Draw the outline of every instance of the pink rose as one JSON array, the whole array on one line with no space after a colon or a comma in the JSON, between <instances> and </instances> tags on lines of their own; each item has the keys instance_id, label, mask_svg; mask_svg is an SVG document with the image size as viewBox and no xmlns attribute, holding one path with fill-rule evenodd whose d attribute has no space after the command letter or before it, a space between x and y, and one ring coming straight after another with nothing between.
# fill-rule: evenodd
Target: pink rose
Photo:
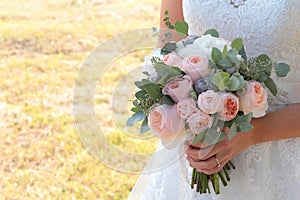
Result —
<instances>
[{"instance_id":1,"label":"pink rose","mask_svg":"<svg viewBox=\"0 0 300 200\"><path fill-rule=\"evenodd\" d=\"M166 65L173 66L179 66L177 67L181 66L181 65L183 58L181 57L175 53L170 53L166 55L163 60Z\"/></svg>"},{"instance_id":2,"label":"pink rose","mask_svg":"<svg viewBox=\"0 0 300 200\"><path fill-rule=\"evenodd\" d=\"M149 114L148 119L148 125L152 133L160 137L163 144L166 148L171 148L178 143L183 136L184 130L184 122L180 117L177 112L176 107L176 105L171 106L164 104L157 107Z\"/></svg>"},{"instance_id":3,"label":"pink rose","mask_svg":"<svg viewBox=\"0 0 300 200\"><path fill-rule=\"evenodd\" d=\"M210 128L212 125L213 121L212 117L207 114L204 113L199 110L198 111L194 113L189 117L187 121L190 129L193 134L198 134L205 130L206 128Z\"/></svg>"},{"instance_id":4,"label":"pink rose","mask_svg":"<svg viewBox=\"0 0 300 200\"><path fill-rule=\"evenodd\" d=\"M260 83L255 81L252 81L247 84L245 93L243 95L239 96L240 104L240 111L243 111L245 115L246 114L253 112L253 117L257 118L265 115L268 108L267 96L267 92Z\"/></svg>"},{"instance_id":5,"label":"pink rose","mask_svg":"<svg viewBox=\"0 0 300 200\"><path fill-rule=\"evenodd\" d=\"M179 78L172 81L165 85L166 86L162 89L162 93L165 95L169 95L172 99L173 101L177 103L185 98L189 97L190 94L193 90L193 83L189 76L186 75L182 77L184 78Z\"/></svg>"},{"instance_id":6,"label":"pink rose","mask_svg":"<svg viewBox=\"0 0 300 200\"><path fill-rule=\"evenodd\" d=\"M187 99L184 99L177 103L177 111L180 116L183 120L185 120L193 113L197 110L196 105L196 103L194 99L190 98L185 98Z\"/></svg>"},{"instance_id":7,"label":"pink rose","mask_svg":"<svg viewBox=\"0 0 300 200\"><path fill-rule=\"evenodd\" d=\"M181 69L188 75L190 76L193 81L194 82L200 78L203 77L207 77L210 73L209 64L208 66L208 61L205 57L197 55L192 55L194 56L190 56L186 57L182 63Z\"/></svg>"},{"instance_id":8,"label":"pink rose","mask_svg":"<svg viewBox=\"0 0 300 200\"><path fill-rule=\"evenodd\" d=\"M224 121L229 121L233 120L236 116L238 112L239 108L239 100L237 96L236 96L232 93L222 93L221 96L222 105L221 106L221 110L219 113L219 119L223 120Z\"/></svg>"},{"instance_id":9,"label":"pink rose","mask_svg":"<svg viewBox=\"0 0 300 200\"><path fill-rule=\"evenodd\" d=\"M198 97L198 105L201 111L202 111L207 114L213 114L220 111L221 105L221 99L218 93L217 93L212 90L208 90L208 91L201 93Z\"/></svg>"}]
</instances>

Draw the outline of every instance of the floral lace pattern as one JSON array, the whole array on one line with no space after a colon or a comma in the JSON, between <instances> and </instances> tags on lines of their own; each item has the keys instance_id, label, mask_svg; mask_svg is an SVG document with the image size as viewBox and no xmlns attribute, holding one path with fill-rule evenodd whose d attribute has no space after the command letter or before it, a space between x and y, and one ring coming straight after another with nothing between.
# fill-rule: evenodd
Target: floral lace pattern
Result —
<instances>
[{"instance_id":1,"label":"floral lace pattern","mask_svg":"<svg viewBox=\"0 0 300 200\"><path fill-rule=\"evenodd\" d=\"M185 19L189 25L189 34L201 35L205 30L213 28L219 31L222 37L230 39L241 37L245 42L246 50L248 55L253 56L263 53L270 55L272 59L288 63L291 67L292 71L284 81L287 87L280 91L279 97L270 99L270 104L285 104L289 101L294 102L300 102L300 97L299 93L300 89L300 38L300 25L299 21L300 17L300 0L236 0L232 1L240 6L234 6L230 0L183 0L183 10ZM142 187L138 187L139 183L135 187L129 199L162 200L166 199L215 200L223 199L242 200L262 199L279 200L294 200L299 199L300 193L300 138L275 141L252 146L245 151L241 153L233 159L237 169L231 172L231 180L228 186L225 188L221 186L221 195L216 196L212 194L200 195L190 188L189 182L192 170L189 166L184 156L180 157L177 162L167 168L155 173L141 176L145 183ZM269 111L273 111L281 107L272 106ZM179 155L182 155L181 146L178 150ZM286 91L293 96L288 96L284 91ZM138 193L143 194L136 198Z\"/></svg>"}]
</instances>

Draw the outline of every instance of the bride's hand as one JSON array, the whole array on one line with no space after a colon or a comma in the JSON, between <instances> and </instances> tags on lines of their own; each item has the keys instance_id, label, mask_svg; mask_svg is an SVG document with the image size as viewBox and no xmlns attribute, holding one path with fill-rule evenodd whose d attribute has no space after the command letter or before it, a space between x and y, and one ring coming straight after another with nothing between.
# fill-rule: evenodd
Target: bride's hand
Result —
<instances>
[{"instance_id":1,"label":"bride's hand","mask_svg":"<svg viewBox=\"0 0 300 200\"><path fill-rule=\"evenodd\" d=\"M199 171L209 175L217 172L221 170L224 165L230 160L238 154L253 144L252 141L252 135L249 131L248 133L238 133L230 140L226 139L216 144L209 146L205 146L205 144L201 143L192 144L188 141L185 143L188 147L186 151L187 159L191 167L195 168ZM225 132L228 132L228 130L225 129Z\"/></svg>"}]
</instances>

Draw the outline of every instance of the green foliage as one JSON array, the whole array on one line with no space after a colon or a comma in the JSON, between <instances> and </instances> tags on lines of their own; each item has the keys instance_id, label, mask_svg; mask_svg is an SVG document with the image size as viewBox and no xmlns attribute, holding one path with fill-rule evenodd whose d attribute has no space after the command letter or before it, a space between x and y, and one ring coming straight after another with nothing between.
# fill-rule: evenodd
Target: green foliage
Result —
<instances>
[{"instance_id":1,"label":"green foliage","mask_svg":"<svg viewBox=\"0 0 300 200\"><path fill-rule=\"evenodd\" d=\"M218 72L214 74L213 79L214 83L218 88L221 91L226 91L224 90L231 91L237 91L243 88L245 84L245 82L242 76L237 73L230 75L229 73L225 72Z\"/></svg>"},{"instance_id":2,"label":"green foliage","mask_svg":"<svg viewBox=\"0 0 300 200\"><path fill-rule=\"evenodd\" d=\"M225 132L221 132L211 128L208 128L206 129L200 133L196 135L192 142L192 144L195 144L201 142L206 144L207 145L212 145L217 143L226 139L227 135Z\"/></svg>"},{"instance_id":3,"label":"green foliage","mask_svg":"<svg viewBox=\"0 0 300 200\"><path fill-rule=\"evenodd\" d=\"M283 77L288 76L286 75L290 72L290 68L289 65L288 65L284 63L277 63L275 66L276 75L279 77Z\"/></svg>"},{"instance_id":4,"label":"green foliage","mask_svg":"<svg viewBox=\"0 0 300 200\"><path fill-rule=\"evenodd\" d=\"M164 13L165 17L163 20L164 21L166 26L170 29L172 30L175 29L175 26L171 24L169 15L169 11L167 10L166 9Z\"/></svg>"},{"instance_id":5,"label":"green foliage","mask_svg":"<svg viewBox=\"0 0 300 200\"><path fill-rule=\"evenodd\" d=\"M232 137L236 134L237 130L237 126L235 122L231 125L230 130L228 138L229 136L229 140L233 138Z\"/></svg>"},{"instance_id":6,"label":"green foliage","mask_svg":"<svg viewBox=\"0 0 300 200\"><path fill-rule=\"evenodd\" d=\"M222 59L222 55L223 55L221 51L217 48L213 47L212 52L212 59L215 64L218 64L221 59Z\"/></svg>"},{"instance_id":7,"label":"green foliage","mask_svg":"<svg viewBox=\"0 0 300 200\"><path fill-rule=\"evenodd\" d=\"M246 122L243 122L239 124L238 127L238 131L241 132L247 132L253 129L255 127L251 124Z\"/></svg>"},{"instance_id":8,"label":"green foliage","mask_svg":"<svg viewBox=\"0 0 300 200\"><path fill-rule=\"evenodd\" d=\"M145 118L142 123L140 129L140 133L143 134L149 131L150 129L148 125L148 117L145 117Z\"/></svg>"},{"instance_id":9,"label":"green foliage","mask_svg":"<svg viewBox=\"0 0 300 200\"><path fill-rule=\"evenodd\" d=\"M277 87L274 81L270 78L269 78L265 80L264 83L273 95L276 96L278 91L277 88Z\"/></svg>"},{"instance_id":10,"label":"green foliage","mask_svg":"<svg viewBox=\"0 0 300 200\"><path fill-rule=\"evenodd\" d=\"M183 73L181 71L179 72L177 67L171 67L165 64L161 63L158 63L154 65L154 67L157 73L161 78L158 80L158 84L163 85L163 86L167 83L175 79L183 76Z\"/></svg>"},{"instance_id":11,"label":"green foliage","mask_svg":"<svg viewBox=\"0 0 300 200\"><path fill-rule=\"evenodd\" d=\"M231 46L234 50L239 51L242 49L243 45L243 40L240 38L236 38L236 39L232 41Z\"/></svg>"},{"instance_id":12,"label":"green foliage","mask_svg":"<svg viewBox=\"0 0 300 200\"><path fill-rule=\"evenodd\" d=\"M162 93L161 89L157 84L153 83L148 83L143 85L143 89L142 94L143 94L142 98L145 98L147 93L152 99L160 99L162 97Z\"/></svg>"},{"instance_id":13,"label":"green foliage","mask_svg":"<svg viewBox=\"0 0 300 200\"><path fill-rule=\"evenodd\" d=\"M250 59L246 61L247 60L242 61L240 64L239 70L240 74L244 76L245 80L252 80L261 81L264 75L265 76L270 77L273 65L272 62L267 55L263 54L262 55Z\"/></svg>"},{"instance_id":14,"label":"green foliage","mask_svg":"<svg viewBox=\"0 0 300 200\"><path fill-rule=\"evenodd\" d=\"M175 103L168 95L164 95L163 98L163 103L167 105L173 105Z\"/></svg>"},{"instance_id":15,"label":"green foliage","mask_svg":"<svg viewBox=\"0 0 300 200\"><path fill-rule=\"evenodd\" d=\"M127 120L126 125L129 126L133 126L134 124L135 123L143 120L147 117L146 116L143 112L137 112L135 113Z\"/></svg>"},{"instance_id":16,"label":"green foliage","mask_svg":"<svg viewBox=\"0 0 300 200\"><path fill-rule=\"evenodd\" d=\"M187 35L188 33L189 26L188 26L187 22L183 21L176 21L175 25L175 29L177 32L178 33L183 36Z\"/></svg>"},{"instance_id":17,"label":"green foliage","mask_svg":"<svg viewBox=\"0 0 300 200\"><path fill-rule=\"evenodd\" d=\"M219 32L218 34L217 30L213 29L208 29L204 34L204 35L208 35L208 34L214 37L218 38L219 36Z\"/></svg>"},{"instance_id":18,"label":"green foliage","mask_svg":"<svg viewBox=\"0 0 300 200\"><path fill-rule=\"evenodd\" d=\"M170 53L175 51L177 47L177 44L174 42L170 42L166 44L161 48L161 53L162 55L166 55Z\"/></svg>"}]
</instances>

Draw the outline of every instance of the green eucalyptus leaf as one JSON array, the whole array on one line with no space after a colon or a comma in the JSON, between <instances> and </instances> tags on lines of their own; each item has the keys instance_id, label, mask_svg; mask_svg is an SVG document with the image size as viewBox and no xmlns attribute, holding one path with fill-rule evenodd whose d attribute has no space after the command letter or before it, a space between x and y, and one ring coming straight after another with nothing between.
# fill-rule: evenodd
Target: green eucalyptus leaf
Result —
<instances>
[{"instance_id":1,"label":"green eucalyptus leaf","mask_svg":"<svg viewBox=\"0 0 300 200\"><path fill-rule=\"evenodd\" d=\"M229 78L230 76L230 74L226 72L218 72L214 74L213 77L213 83L214 81L215 85L219 85L223 80L225 78Z\"/></svg>"},{"instance_id":2,"label":"green eucalyptus leaf","mask_svg":"<svg viewBox=\"0 0 300 200\"><path fill-rule=\"evenodd\" d=\"M138 99L142 99L145 98L146 92L143 90L141 90L135 93L135 97Z\"/></svg>"},{"instance_id":3,"label":"green eucalyptus leaf","mask_svg":"<svg viewBox=\"0 0 300 200\"><path fill-rule=\"evenodd\" d=\"M138 107L134 107L132 108L131 109L132 112L138 112L142 110Z\"/></svg>"},{"instance_id":4,"label":"green eucalyptus leaf","mask_svg":"<svg viewBox=\"0 0 300 200\"><path fill-rule=\"evenodd\" d=\"M225 132L221 132L211 128L209 128L206 134L206 136L203 141L203 143L207 144L208 145L212 145L224 140L227 138L227 134Z\"/></svg>"},{"instance_id":5,"label":"green eucalyptus leaf","mask_svg":"<svg viewBox=\"0 0 300 200\"><path fill-rule=\"evenodd\" d=\"M151 83L152 83L150 80L146 79L142 79L141 82L141 86L140 84L141 89L142 89L144 85Z\"/></svg>"},{"instance_id":6,"label":"green eucalyptus leaf","mask_svg":"<svg viewBox=\"0 0 300 200\"><path fill-rule=\"evenodd\" d=\"M136 99L133 101L133 105L136 106L137 106L139 101Z\"/></svg>"},{"instance_id":7,"label":"green eucalyptus leaf","mask_svg":"<svg viewBox=\"0 0 300 200\"><path fill-rule=\"evenodd\" d=\"M243 46L242 48L239 52L239 53L244 60L247 60L247 57L244 45Z\"/></svg>"},{"instance_id":8,"label":"green eucalyptus leaf","mask_svg":"<svg viewBox=\"0 0 300 200\"><path fill-rule=\"evenodd\" d=\"M287 75L290 71L290 69L289 65L288 65L284 63L277 63L275 67L276 75L279 77L283 77L287 76Z\"/></svg>"},{"instance_id":9,"label":"green eucalyptus leaf","mask_svg":"<svg viewBox=\"0 0 300 200\"><path fill-rule=\"evenodd\" d=\"M162 55L167 54L173 52L177 49L177 44L174 42L170 42L168 43L162 47L161 52L164 54Z\"/></svg>"},{"instance_id":10,"label":"green eucalyptus leaf","mask_svg":"<svg viewBox=\"0 0 300 200\"><path fill-rule=\"evenodd\" d=\"M265 81L269 78L265 72L262 72L262 73L258 79L256 80L261 83Z\"/></svg>"},{"instance_id":11,"label":"green eucalyptus leaf","mask_svg":"<svg viewBox=\"0 0 300 200\"><path fill-rule=\"evenodd\" d=\"M236 123L233 123L230 128L229 136L229 140L233 138L232 137L236 134L237 130L237 126Z\"/></svg>"},{"instance_id":12,"label":"green eucalyptus leaf","mask_svg":"<svg viewBox=\"0 0 300 200\"><path fill-rule=\"evenodd\" d=\"M251 113L249 113L245 115L241 115L237 116L235 120L234 121L238 124L240 124L244 122L250 123L252 119L253 115L252 111Z\"/></svg>"},{"instance_id":13,"label":"green eucalyptus leaf","mask_svg":"<svg viewBox=\"0 0 300 200\"><path fill-rule=\"evenodd\" d=\"M169 14L169 10L165 10L164 15L168 15Z\"/></svg>"},{"instance_id":14,"label":"green eucalyptus leaf","mask_svg":"<svg viewBox=\"0 0 300 200\"><path fill-rule=\"evenodd\" d=\"M213 128L217 126L219 122L219 114L218 113L212 114L211 118L212 116L213 119L213 123L211 127Z\"/></svg>"},{"instance_id":15,"label":"green eucalyptus leaf","mask_svg":"<svg viewBox=\"0 0 300 200\"><path fill-rule=\"evenodd\" d=\"M235 91L239 88L240 84L240 82L238 78L234 76L231 76L230 79L229 84L228 82L227 89L230 91Z\"/></svg>"},{"instance_id":16,"label":"green eucalyptus leaf","mask_svg":"<svg viewBox=\"0 0 300 200\"><path fill-rule=\"evenodd\" d=\"M187 35L188 33L188 29L189 27L187 22L183 21L176 21L175 26L175 30L181 35Z\"/></svg>"},{"instance_id":17,"label":"green eucalyptus leaf","mask_svg":"<svg viewBox=\"0 0 300 200\"><path fill-rule=\"evenodd\" d=\"M240 62L237 58L236 56L228 56L228 60L234 64L237 65L241 64L240 63Z\"/></svg>"},{"instance_id":18,"label":"green eucalyptus leaf","mask_svg":"<svg viewBox=\"0 0 300 200\"><path fill-rule=\"evenodd\" d=\"M134 113L130 118L129 117L126 123L127 126L133 126L135 122L137 122L145 119L146 117L146 115L142 112L138 112Z\"/></svg>"},{"instance_id":19,"label":"green eucalyptus leaf","mask_svg":"<svg viewBox=\"0 0 300 200\"><path fill-rule=\"evenodd\" d=\"M164 95L163 98L163 103L169 105L173 105L174 103L174 102L171 98L170 96L166 95Z\"/></svg>"},{"instance_id":20,"label":"green eucalyptus leaf","mask_svg":"<svg viewBox=\"0 0 300 200\"><path fill-rule=\"evenodd\" d=\"M226 77L225 78L224 77L222 81L218 86L218 87L220 90L221 91L225 91L225 90L228 86L230 83L230 78Z\"/></svg>"},{"instance_id":21,"label":"green eucalyptus leaf","mask_svg":"<svg viewBox=\"0 0 300 200\"><path fill-rule=\"evenodd\" d=\"M222 52L222 59L225 59L228 55L227 45L225 45Z\"/></svg>"},{"instance_id":22,"label":"green eucalyptus leaf","mask_svg":"<svg viewBox=\"0 0 300 200\"><path fill-rule=\"evenodd\" d=\"M208 132L208 128L205 129L205 130L195 136L192 142L192 144L197 144L195 143L203 142L205 137L206 137L206 133Z\"/></svg>"},{"instance_id":23,"label":"green eucalyptus leaf","mask_svg":"<svg viewBox=\"0 0 300 200\"><path fill-rule=\"evenodd\" d=\"M270 78L268 78L268 79L264 81L264 83L274 96L276 96L278 91L277 88L277 87L274 81Z\"/></svg>"},{"instance_id":24,"label":"green eucalyptus leaf","mask_svg":"<svg viewBox=\"0 0 300 200\"><path fill-rule=\"evenodd\" d=\"M144 85L143 84L143 88L149 95L149 96L155 99L160 99L162 96L162 92L160 86L154 83L149 83Z\"/></svg>"},{"instance_id":25,"label":"green eucalyptus leaf","mask_svg":"<svg viewBox=\"0 0 300 200\"><path fill-rule=\"evenodd\" d=\"M213 62L217 64L219 61L220 60L222 59L222 52L217 48L213 47L212 52L212 58Z\"/></svg>"},{"instance_id":26,"label":"green eucalyptus leaf","mask_svg":"<svg viewBox=\"0 0 300 200\"><path fill-rule=\"evenodd\" d=\"M214 37L218 38L219 37L219 33L214 29L208 29L204 34L204 35L208 35L209 34Z\"/></svg>"},{"instance_id":27,"label":"green eucalyptus leaf","mask_svg":"<svg viewBox=\"0 0 300 200\"><path fill-rule=\"evenodd\" d=\"M236 39L232 41L231 46L232 48L238 51L240 51L242 49L243 45L243 40L240 38L236 38Z\"/></svg>"},{"instance_id":28,"label":"green eucalyptus leaf","mask_svg":"<svg viewBox=\"0 0 300 200\"><path fill-rule=\"evenodd\" d=\"M154 66L155 69L158 75L161 77L159 81L158 79L158 83L164 85L169 82L175 79L183 76L181 69L179 72L178 69L175 67L171 67L165 64L161 63L156 63Z\"/></svg>"},{"instance_id":29,"label":"green eucalyptus leaf","mask_svg":"<svg viewBox=\"0 0 300 200\"><path fill-rule=\"evenodd\" d=\"M251 124L246 122L242 122L242 123L238 125L240 132L247 132L253 129L255 127Z\"/></svg>"},{"instance_id":30,"label":"green eucalyptus leaf","mask_svg":"<svg viewBox=\"0 0 300 200\"><path fill-rule=\"evenodd\" d=\"M143 121L141 126L140 129L140 133L143 134L149 131L150 129L148 125L148 117L146 117Z\"/></svg>"},{"instance_id":31,"label":"green eucalyptus leaf","mask_svg":"<svg viewBox=\"0 0 300 200\"><path fill-rule=\"evenodd\" d=\"M210 145L215 144L226 139L227 135L225 132L220 132L216 130L211 128L207 128L199 134L195 136L194 141L193 139L192 144L195 144L199 142L205 143L206 145Z\"/></svg>"},{"instance_id":32,"label":"green eucalyptus leaf","mask_svg":"<svg viewBox=\"0 0 300 200\"><path fill-rule=\"evenodd\" d=\"M135 87L137 87L141 89L142 89L142 82L141 81L137 81L133 83L137 86Z\"/></svg>"},{"instance_id":33,"label":"green eucalyptus leaf","mask_svg":"<svg viewBox=\"0 0 300 200\"><path fill-rule=\"evenodd\" d=\"M169 17L166 17L162 20L165 22L169 20Z\"/></svg>"},{"instance_id":34,"label":"green eucalyptus leaf","mask_svg":"<svg viewBox=\"0 0 300 200\"><path fill-rule=\"evenodd\" d=\"M233 63L228 59L222 59L220 60L216 63L224 68L228 68L233 67Z\"/></svg>"},{"instance_id":35,"label":"green eucalyptus leaf","mask_svg":"<svg viewBox=\"0 0 300 200\"><path fill-rule=\"evenodd\" d=\"M145 74L143 75L150 76L149 72L145 72L147 71L141 73Z\"/></svg>"},{"instance_id":36,"label":"green eucalyptus leaf","mask_svg":"<svg viewBox=\"0 0 300 200\"><path fill-rule=\"evenodd\" d=\"M243 89L246 83L243 76L239 75L240 74L237 74L233 75L233 76L239 79L239 85L237 89L234 91L237 91Z\"/></svg>"}]
</instances>

